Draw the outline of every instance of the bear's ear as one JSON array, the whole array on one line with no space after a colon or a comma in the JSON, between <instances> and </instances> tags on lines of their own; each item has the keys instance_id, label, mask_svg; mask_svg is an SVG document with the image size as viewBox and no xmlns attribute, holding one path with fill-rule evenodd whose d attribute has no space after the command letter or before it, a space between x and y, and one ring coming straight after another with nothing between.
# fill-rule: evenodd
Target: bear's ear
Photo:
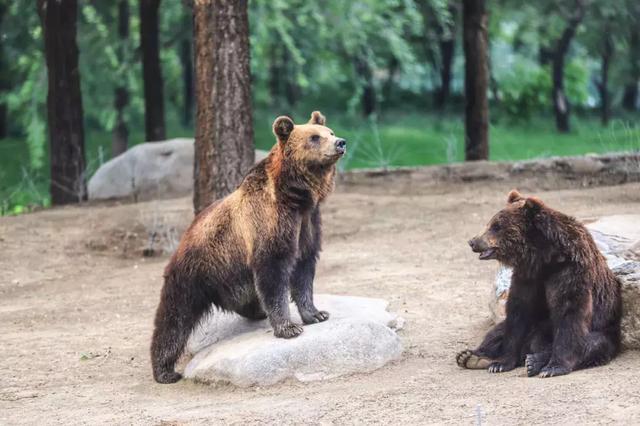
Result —
<instances>
[{"instance_id":1,"label":"bear's ear","mask_svg":"<svg viewBox=\"0 0 640 426\"><path fill-rule=\"evenodd\" d=\"M326 122L326 118L325 117L322 113L318 111L314 111L313 113L312 111L311 117L308 123L309 124L313 124L320 125L324 126Z\"/></svg>"},{"instance_id":2,"label":"bear's ear","mask_svg":"<svg viewBox=\"0 0 640 426\"><path fill-rule=\"evenodd\" d=\"M524 199L520 193L515 189L513 191L512 189L508 195L508 201L507 199L508 204L512 204L512 203L520 201Z\"/></svg>"},{"instance_id":3,"label":"bear's ear","mask_svg":"<svg viewBox=\"0 0 640 426\"><path fill-rule=\"evenodd\" d=\"M274 121L273 126L273 133L277 138L279 142L285 143L288 139L294 127L294 122L290 117L286 116L280 116Z\"/></svg>"},{"instance_id":4,"label":"bear's ear","mask_svg":"<svg viewBox=\"0 0 640 426\"><path fill-rule=\"evenodd\" d=\"M524 208L533 213L540 211L544 206L543 202L539 199L536 197L530 197L525 200Z\"/></svg>"}]
</instances>

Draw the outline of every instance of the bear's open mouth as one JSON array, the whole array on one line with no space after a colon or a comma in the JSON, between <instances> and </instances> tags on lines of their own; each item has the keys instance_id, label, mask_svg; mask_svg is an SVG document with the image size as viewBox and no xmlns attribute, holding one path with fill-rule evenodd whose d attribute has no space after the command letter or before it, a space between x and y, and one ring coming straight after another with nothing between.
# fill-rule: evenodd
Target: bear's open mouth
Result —
<instances>
[{"instance_id":1,"label":"bear's open mouth","mask_svg":"<svg viewBox=\"0 0 640 426\"><path fill-rule=\"evenodd\" d=\"M485 250L480 253L479 258L481 260L486 260L495 259L496 257L496 248L491 247Z\"/></svg>"}]
</instances>

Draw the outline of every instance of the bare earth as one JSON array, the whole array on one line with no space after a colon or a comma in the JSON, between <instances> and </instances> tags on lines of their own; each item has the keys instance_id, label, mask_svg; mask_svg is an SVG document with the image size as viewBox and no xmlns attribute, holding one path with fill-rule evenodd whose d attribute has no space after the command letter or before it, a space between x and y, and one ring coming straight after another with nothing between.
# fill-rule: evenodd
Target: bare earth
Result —
<instances>
[{"instance_id":1,"label":"bare earth","mask_svg":"<svg viewBox=\"0 0 640 426\"><path fill-rule=\"evenodd\" d=\"M367 186L341 185L324 208L325 240L316 286L318 292L387 298L407 322L400 334L406 350L402 359L375 372L310 383L287 382L268 388L238 389L228 385L206 386L184 381L174 385L157 385L151 378L148 349L166 256L143 258L139 254L154 218L177 224L183 230L192 218L189 198L134 204L115 204L56 209L0 220L0 424L124 424L303 423L474 424L479 420L489 424L575 423L640 423L640 353L627 351L608 366L550 379L527 378L523 369L497 375L459 369L454 362L455 352L477 344L488 327L490 282L497 263L479 261L465 244L505 202L506 193L517 183L485 182L431 185L388 178ZM640 183L620 186L551 191L533 187L520 187L526 193L534 192L549 204L583 219L609 214L640 212Z\"/></svg>"}]
</instances>

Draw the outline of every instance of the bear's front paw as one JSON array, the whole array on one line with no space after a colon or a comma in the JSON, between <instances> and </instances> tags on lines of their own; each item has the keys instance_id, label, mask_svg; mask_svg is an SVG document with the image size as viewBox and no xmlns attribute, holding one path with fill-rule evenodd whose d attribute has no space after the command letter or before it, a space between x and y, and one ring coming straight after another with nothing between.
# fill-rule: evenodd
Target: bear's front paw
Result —
<instances>
[{"instance_id":1,"label":"bear's front paw","mask_svg":"<svg viewBox=\"0 0 640 426\"><path fill-rule=\"evenodd\" d=\"M274 326L274 334L276 337L285 338L287 339L296 337L302 333L303 329L301 325L294 323L290 321L286 321L282 323Z\"/></svg>"},{"instance_id":2,"label":"bear's front paw","mask_svg":"<svg viewBox=\"0 0 640 426\"><path fill-rule=\"evenodd\" d=\"M476 354L472 350L468 349L458 353L456 356L456 362L459 367L469 369L484 369L488 367L491 362L491 360L485 357L482 357Z\"/></svg>"},{"instance_id":3,"label":"bear's front paw","mask_svg":"<svg viewBox=\"0 0 640 426\"><path fill-rule=\"evenodd\" d=\"M525 365L527 372L528 377L533 377L538 375L546 364L547 364L549 359L549 355L544 353L535 353L531 354L526 354Z\"/></svg>"},{"instance_id":4,"label":"bear's front paw","mask_svg":"<svg viewBox=\"0 0 640 426\"><path fill-rule=\"evenodd\" d=\"M320 311L316 310L315 312L303 312L301 315L302 319L305 324L311 324L326 321L329 317L329 313L325 311Z\"/></svg>"},{"instance_id":5,"label":"bear's front paw","mask_svg":"<svg viewBox=\"0 0 640 426\"><path fill-rule=\"evenodd\" d=\"M558 365L546 365L541 371L539 377L544 378L559 376L568 374L572 371L570 369L564 366Z\"/></svg>"},{"instance_id":6,"label":"bear's front paw","mask_svg":"<svg viewBox=\"0 0 640 426\"><path fill-rule=\"evenodd\" d=\"M500 373L507 372L513 370L516 366L514 362L506 361L493 361L489 366L487 370L491 373Z\"/></svg>"}]
</instances>

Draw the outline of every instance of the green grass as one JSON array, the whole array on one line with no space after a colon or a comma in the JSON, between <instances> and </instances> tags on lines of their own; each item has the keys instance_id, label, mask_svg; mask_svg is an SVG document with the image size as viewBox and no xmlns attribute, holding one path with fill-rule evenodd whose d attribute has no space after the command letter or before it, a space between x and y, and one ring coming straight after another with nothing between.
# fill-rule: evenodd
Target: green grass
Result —
<instances>
[{"instance_id":1,"label":"green grass","mask_svg":"<svg viewBox=\"0 0 640 426\"><path fill-rule=\"evenodd\" d=\"M368 120L355 117L346 117L338 113L327 113L328 124L337 134L348 139L348 156L341 161L341 169L428 165L464 161L463 121L461 117L396 112L388 114L376 120ZM573 133L560 135L556 132L552 117L538 117L527 123L519 124L496 123L490 127L490 160L508 161L557 156L567 156L609 152L640 151L640 127L637 117L615 120L605 129L596 118L573 118ZM30 170L28 148L23 140L8 139L0 141L0 207L3 213L20 213L28 204L48 205L48 164L40 170ZM107 132L89 131L86 137L86 155L89 169L92 173L104 161L110 158L111 134ZM269 150L275 141L271 131L271 124L277 113L270 111L257 111L254 120L256 147ZM193 130L174 126L169 128L168 137L193 137ZM143 140L143 132L131 132L130 141L134 144ZM293 115L297 122L307 121L306 113Z\"/></svg>"}]
</instances>

